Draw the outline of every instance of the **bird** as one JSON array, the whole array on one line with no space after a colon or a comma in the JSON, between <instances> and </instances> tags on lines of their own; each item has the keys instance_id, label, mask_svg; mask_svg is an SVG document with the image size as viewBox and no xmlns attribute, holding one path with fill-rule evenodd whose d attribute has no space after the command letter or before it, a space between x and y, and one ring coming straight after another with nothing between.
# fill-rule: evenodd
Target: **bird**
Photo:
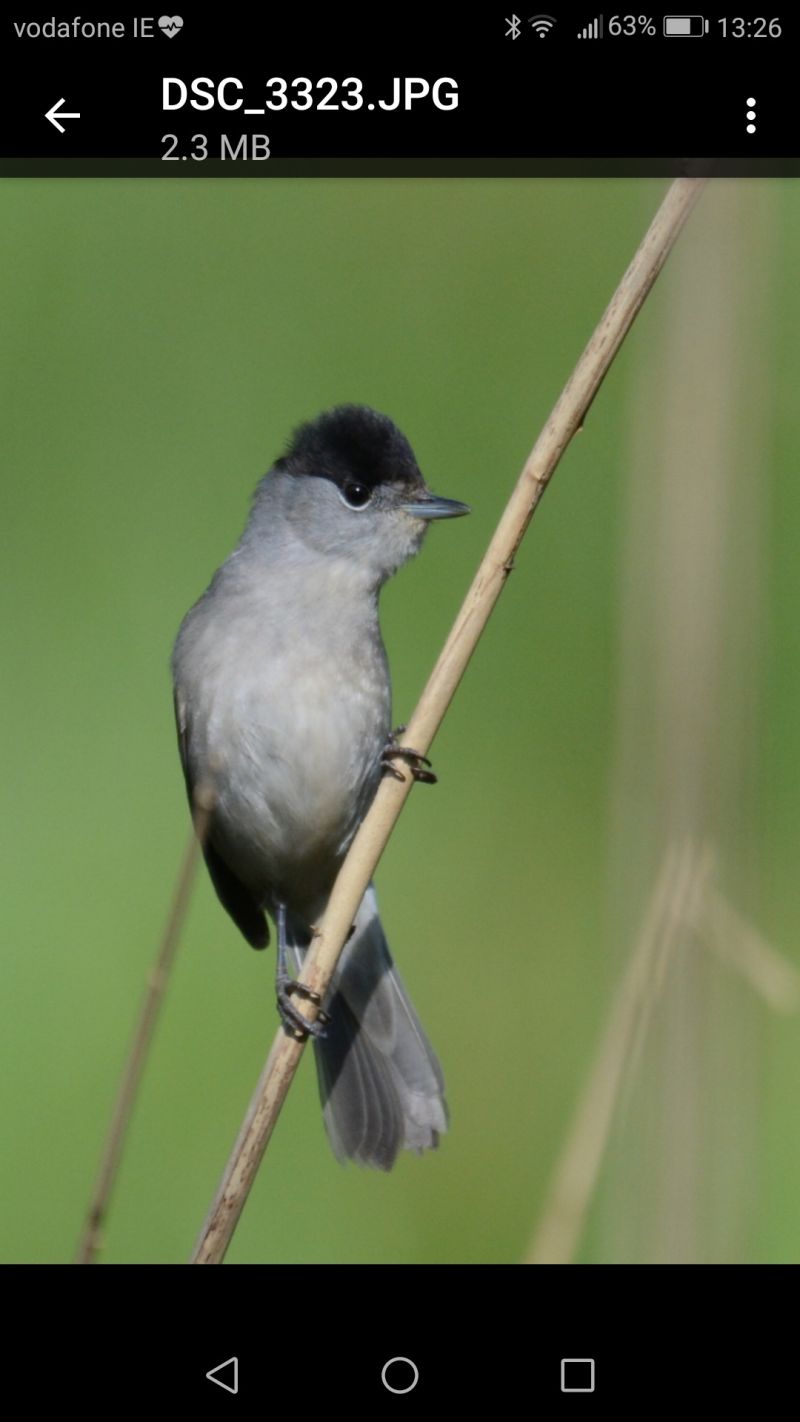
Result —
<instances>
[{"instance_id":1,"label":"bird","mask_svg":"<svg viewBox=\"0 0 800 1422\"><path fill-rule=\"evenodd\" d=\"M202 847L212 884L224 909L253 949L268 946L270 916L277 935L276 997L284 1029L313 1040L324 1123L336 1158L389 1171L403 1149L419 1154L437 1146L449 1123L442 1070L394 964L382 926L373 883L362 900L317 1021L311 1024L293 1000L301 989L288 970L298 971L350 844L386 772L400 776L398 757L418 780L435 780L425 757L400 746L392 725L390 671L379 623L379 592L387 580L420 549L430 523L467 514L468 506L430 491L409 442L389 417L363 405L338 405L296 428L284 453L258 483L242 537L181 624L171 657L179 753L191 806L204 797L209 810Z\"/></svg>"}]
</instances>

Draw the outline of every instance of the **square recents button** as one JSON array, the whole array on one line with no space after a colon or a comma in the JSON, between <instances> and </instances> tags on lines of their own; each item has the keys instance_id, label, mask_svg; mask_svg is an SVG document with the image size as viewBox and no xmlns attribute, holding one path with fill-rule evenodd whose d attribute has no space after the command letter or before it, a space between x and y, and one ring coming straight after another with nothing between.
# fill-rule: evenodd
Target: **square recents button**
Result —
<instances>
[{"instance_id":1,"label":"square recents button","mask_svg":"<svg viewBox=\"0 0 800 1422\"><path fill-rule=\"evenodd\" d=\"M595 1389L595 1359L575 1359L561 1359L561 1392L566 1393L592 1393Z\"/></svg>"}]
</instances>

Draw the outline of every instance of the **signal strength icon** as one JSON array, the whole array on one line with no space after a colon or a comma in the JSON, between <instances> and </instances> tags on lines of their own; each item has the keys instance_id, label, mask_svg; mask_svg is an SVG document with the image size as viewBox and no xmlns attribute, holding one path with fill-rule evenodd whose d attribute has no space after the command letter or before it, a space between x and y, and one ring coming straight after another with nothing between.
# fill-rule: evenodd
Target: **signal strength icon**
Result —
<instances>
[{"instance_id":1,"label":"signal strength icon","mask_svg":"<svg viewBox=\"0 0 800 1422\"><path fill-rule=\"evenodd\" d=\"M600 39L603 37L603 16L597 17L588 25L579 32L577 38Z\"/></svg>"},{"instance_id":2,"label":"signal strength icon","mask_svg":"<svg viewBox=\"0 0 800 1422\"><path fill-rule=\"evenodd\" d=\"M528 22L539 38L545 38L549 32L556 25L556 18L546 15L536 15L529 18Z\"/></svg>"}]
</instances>

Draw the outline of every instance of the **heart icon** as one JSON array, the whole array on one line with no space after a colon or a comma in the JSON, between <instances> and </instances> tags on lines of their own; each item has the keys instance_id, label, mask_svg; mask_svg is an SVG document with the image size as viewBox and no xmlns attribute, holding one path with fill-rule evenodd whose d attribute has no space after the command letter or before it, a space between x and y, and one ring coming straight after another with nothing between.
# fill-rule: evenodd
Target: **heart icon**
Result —
<instances>
[{"instance_id":1,"label":"heart icon","mask_svg":"<svg viewBox=\"0 0 800 1422\"><path fill-rule=\"evenodd\" d=\"M170 38L174 37L183 27L183 20L181 16L176 15L171 17L167 16L161 16L158 20L158 25L161 31Z\"/></svg>"}]
</instances>

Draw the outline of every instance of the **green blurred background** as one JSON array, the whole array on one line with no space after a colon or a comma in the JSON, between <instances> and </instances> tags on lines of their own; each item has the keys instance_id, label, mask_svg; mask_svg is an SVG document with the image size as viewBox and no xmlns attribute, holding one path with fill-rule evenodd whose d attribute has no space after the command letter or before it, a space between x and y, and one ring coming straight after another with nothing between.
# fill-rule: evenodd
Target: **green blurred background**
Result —
<instances>
[{"instance_id":1,"label":"green blurred background","mask_svg":"<svg viewBox=\"0 0 800 1422\"><path fill-rule=\"evenodd\" d=\"M422 554L384 590L383 615L398 721L407 720L524 458L663 194L663 183L635 181L161 181L13 181L2 184L3 669L2 1196L0 1259L65 1262L74 1252L121 1066L187 835L188 819L173 730L168 658L179 621L238 538L252 489L298 422L339 401L365 402L390 414L409 437L432 487L473 506L471 519L432 530ZM706 416L745 468L746 518L733 487L720 554L724 588L757 590L757 619L727 675L747 694L751 720L728 723L722 694L710 738L735 764L747 750L747 785L710 797L720 873L739 910L791 961L799 935L800 760L799 565L800 186L776 183L722 184L705 196L556 476L433 751L440 786L415 789L377 875L386 932L446 1071L452 1126L438 1154L403 1158L389 1177L339 1167L325 1143L312 1062L304 1061L228 1257L233 1261L513 1261L524 1256L656 873L664 828L647 733L665 691L624 630L663 562L660 463L676 429L706 456ZM187 1259L276 1027L271 958L246 948L203 876L198 883L114 1201L103 1258L112 1263ZM613 1227L643 1193L644 1119L660 1123L660 1089L632 1084L618 1119L578 1259L676 1257L794 1260L800 1257L800 1135L796 1107L800 1049L796 1017L779 1017L736 988L736 1032L702 1039L724 1084L730 1051L740 1070L728 1110L742 1196L724 1229L699 1230L686 1248L620 1240ZM715 306L728 322L717 347L752 360L722 421L719 382L701 361L691 412L659 374L658 354L692 317L691 281L705 291L727 259L733 276ZM739 614L724 594L716 635L727 649ZM686 1188L708 1193L710 1176L701 1157L687 1163ZM710 1110L702 1083L669 1117ZM639 1075L658 1071L658 1017ZM663 629L656 614L640 635L656 657ZM680 544L672 549L664 588L681 582Z\"/></svg>"}]
</instances>

